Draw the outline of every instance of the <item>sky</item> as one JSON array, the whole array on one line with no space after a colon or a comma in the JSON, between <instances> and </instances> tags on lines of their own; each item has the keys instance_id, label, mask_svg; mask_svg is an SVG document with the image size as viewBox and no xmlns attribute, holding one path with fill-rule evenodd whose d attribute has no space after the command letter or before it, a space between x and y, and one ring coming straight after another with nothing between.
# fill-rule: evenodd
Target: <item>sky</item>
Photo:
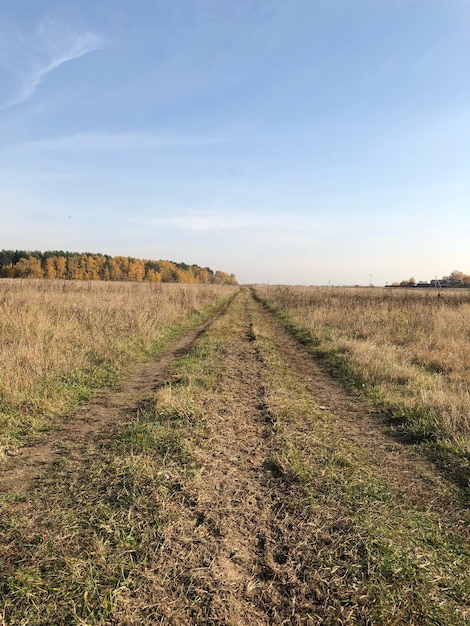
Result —
<instances>
[{"instance_id":1,"label":"sky","mask_svg":"<svg viewBox=\"0 0 470 626\"><path fill-rule=\"evenodd\" d=\"M412 276L423 281L458 270L470 273L470 5L469 0L131 0L0 0L0 249L83 251L198 264L235 274L240 283L329 284L389 284Z\"/></svg>"}]
</instances>

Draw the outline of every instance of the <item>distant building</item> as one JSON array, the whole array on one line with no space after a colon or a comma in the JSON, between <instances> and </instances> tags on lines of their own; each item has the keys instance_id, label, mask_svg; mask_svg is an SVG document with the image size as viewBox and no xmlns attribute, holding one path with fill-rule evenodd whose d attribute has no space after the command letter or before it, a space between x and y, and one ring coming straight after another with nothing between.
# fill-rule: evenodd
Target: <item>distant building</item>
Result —
<instances>
[{"instance_id":1,"label":"distant building","mask_svg":"<svg viewBox=\"0 0 470 626\"><path fill-rule=\"evenodd\" d=\"M438 288L445 288L449 286L449 281L446 277L441 279L434 279L430 281L431 287Z\"/></svg>"}]
</instances>

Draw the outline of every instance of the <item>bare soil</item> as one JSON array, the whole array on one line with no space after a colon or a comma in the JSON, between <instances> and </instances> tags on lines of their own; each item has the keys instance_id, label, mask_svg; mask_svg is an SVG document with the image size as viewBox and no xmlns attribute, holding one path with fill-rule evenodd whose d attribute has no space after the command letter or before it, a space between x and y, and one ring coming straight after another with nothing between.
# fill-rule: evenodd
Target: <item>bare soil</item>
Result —
<instances>
[{"instance_id":1,"label":"bare soil","mask_svg":"<svg viewBox=\"0 0 470 626\"><path fill-rule=\"evenodd\" d=\"M164 528L161 544L146 572L139 592L147 599L145 607L139 606L133 591L122 596L115 624L221 624L240 625L349 623L345 612L352 590L338 588L338 605L329 604L325 581L317 578L311 564L322 549L327 549L329 539L294 510L298 485L279 475L271 462L271 416L265 404L264 365L257 350L253 335L253 312L261 313L262 308L245 294L237 331L226 346L220 363L215 387L207 391L203 410L209 416L199 434L186 442L197 469L194 477L179 495L168 505L175 520ZM278 324L268 312L262 311L276 328L277 343L284 360L295 374L308 384L312 406L329 413L344 438L374 460L378 473L399 490L404 501L434 510L444 524L458 524L463 534L468 533L467 512L458 505L458 493L433 466L389 433L384 419L332 378L328 370ZM206 329L206 324L190 333L159 358L131 375L120 389L103 393L81 408L39 443L25 449L1 468L0 489L7 493L27 493L48 467L64 455L78 462L87 455L87 440L108 437L157 389L168 382L173 359L187 351ZM366 612L355 606L357 623L367 623Z\"/></svg>"}]
</instances>

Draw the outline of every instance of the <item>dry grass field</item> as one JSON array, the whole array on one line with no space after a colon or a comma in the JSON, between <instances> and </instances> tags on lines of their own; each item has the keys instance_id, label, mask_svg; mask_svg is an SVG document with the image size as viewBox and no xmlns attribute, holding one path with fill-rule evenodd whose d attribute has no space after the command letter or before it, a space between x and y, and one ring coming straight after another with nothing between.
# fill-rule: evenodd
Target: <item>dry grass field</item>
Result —
<instances>
[{"instance_id":1,"label":"dry grass field","mask_svg":"<svg viewBox=\"0 0 470 626\"><path fill-rule=\"evenodd\" d=\"M0 434L0 455L13 451L19 442L51 427L55 419L80 401L87 399L93 391L116 380L120 373L134 360L153 354L170 338L198 319L206 308L238 288L207 285L161 284L122 282L45 281L41 280L3 279L0 283Z\"/></svg>"},{"instance_id":2,"label":"dry grass field","mask_svg":"<svg viewBox=\"0 0 470 626\"><path fill-rule=\"evenodd\" d=\"M4 401L4 435L24 422L23 447L10 445L0 463L0 626L249 626L461 626L470 622L470 516L465 491L421 455L421 445L411 445L391 431L384 413L370 403L386 401L359 370L351 351L332 347L336 331L346 341L361 306L370 313L361 333L395 315L395 303L408 318L428 301L379 292L331 291L337 302L320 290L268 289L257 292L274 304L262 306L251 289L182 286L53 284L3 283L10 340L23 347L23 361L9 348L16 367L8 374L23 402ZM45 375L24 358L30 354L54 367L54 353L63 370ZM445 439L455 446L466 437L463 420L458 434L447 423ZM306 328L308 313L324 307L324 320ZM47 381L57 378L61 385L46 395ZM395 333L396 350L412 350ZM350 324L336 311L350 306ZM20 308L15 320L12 302L23 304L23 322ZM466 303L457 301L445 306L456 312ZM431 303L429 309L446 311L442 303ZM21 365L28 373L21 382L17 372ZM366 403L353 383L370 395ZM112 381L114 386L95 390Z\"/></svg>"},{"instance_id":3,"label":"dry grass field","mask_svg":"<svg viewBox=\"0 0 470 626\"><path fill-rule=\"evenodd\" d=\"M384 289L277 287L256 287L256 294L278 312L315 351L330 363L346 382L362 390L375 405L389 411L396 427L414 441L428 442L429 448L445 462L456 463L463 472L463 481L469 477L470 441L470 295L468 290L450 290L441 292L420 290Z\"/></svg>"}]
</instances>

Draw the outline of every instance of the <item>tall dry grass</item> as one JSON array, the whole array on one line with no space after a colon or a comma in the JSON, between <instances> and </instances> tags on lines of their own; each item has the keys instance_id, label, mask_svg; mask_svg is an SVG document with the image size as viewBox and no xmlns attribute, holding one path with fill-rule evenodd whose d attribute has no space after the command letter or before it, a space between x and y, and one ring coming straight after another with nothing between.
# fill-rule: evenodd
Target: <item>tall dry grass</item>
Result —
<instances>
[{"instance_id":1,"label":"tall dry grass","mask_svg":"<svg viewBox=\"0 0 470 626\"><path fill-rule=\"evenodd\" d=\"M207 285L47 281L2 279L0 285L0 450L10 447L29 433L48 428L53 418L66 410L74 403L88 396L92 390L109 382L133 359L157 350L178 326L232 292L234 287Z\"/></svg>"},{"instance_id":2,"label":"tall dry grass","mask_svg":"<svg viewBox=\"0 0 470 626\"><path fill-rule=\"evenodd\" d=\"M376 400L385 405L398 418L404 419L410 432L419 437L443 437L458 443L461 450L469 452L470 419L470 293L466 291L444 291L439 298L436 291L382 289L279 287L256 287L257 294L273 306L285 312L296 327L307 330L319 351L350 365L350 374L356 383L362 381L375 395Z\"/></svg>"}]
</instances>

